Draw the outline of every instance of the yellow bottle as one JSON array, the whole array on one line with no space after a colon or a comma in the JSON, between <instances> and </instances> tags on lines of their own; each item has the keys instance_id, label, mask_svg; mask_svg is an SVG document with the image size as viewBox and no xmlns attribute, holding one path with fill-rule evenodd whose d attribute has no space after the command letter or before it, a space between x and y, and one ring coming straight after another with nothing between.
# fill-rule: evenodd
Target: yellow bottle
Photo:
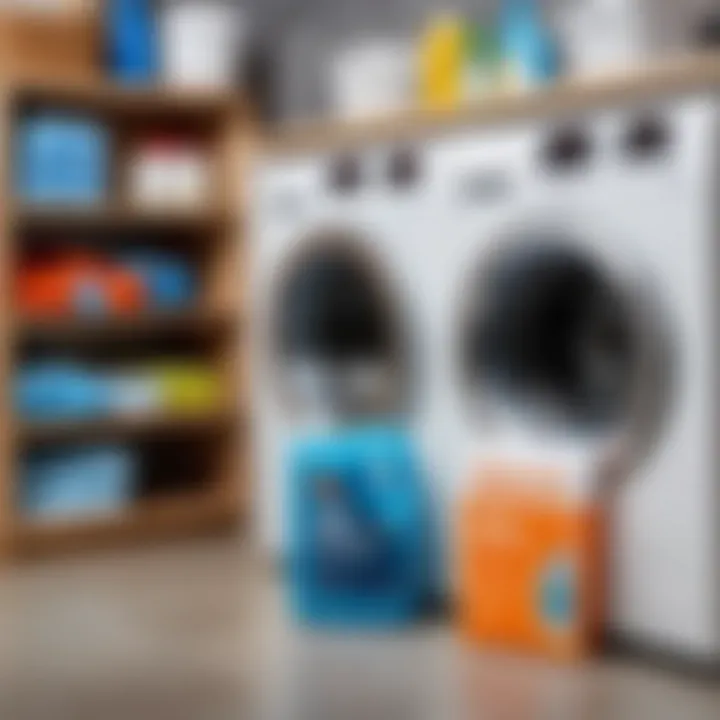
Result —
<instances>
[{"instance_id":1,"label":"yellow bottle","mask_svg":"<svg viewBox=\"0 0 720 720\"><path fill-rule=\"evenodd\" d=\"M431 20L424 33L419 46L419 72L420 100L423 107L434 110L448 110L456 107L462 99L462 85L465 56L465 25L459 16L449 13L445 13Z\"/></svg>"}]
</instances>

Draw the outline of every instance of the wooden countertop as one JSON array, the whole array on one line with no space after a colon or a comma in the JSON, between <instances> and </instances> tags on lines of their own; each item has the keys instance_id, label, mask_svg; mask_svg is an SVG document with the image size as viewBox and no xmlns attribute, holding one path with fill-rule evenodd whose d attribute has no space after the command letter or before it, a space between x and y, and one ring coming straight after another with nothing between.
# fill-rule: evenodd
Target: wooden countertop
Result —
<instances>
[{"instance_id":1,"label":"wooden countertop","mask_svg":"<svg viewBox=\"0 0 720 720\"><path fill-rule=\"evenodd\" d=\"M663 96L683 93L720 84L720 52L685 56L618 75L560 82L552 86L527 92L502 93L451 111L410 110L395 116L355 122L319 121L291 123L266 136L263 151L275 155L299 154L356 147L362 145L427 136L453 127L502 124L532 118L585 111L629 101L641 101Z\"/></svg>"}]
</instances>

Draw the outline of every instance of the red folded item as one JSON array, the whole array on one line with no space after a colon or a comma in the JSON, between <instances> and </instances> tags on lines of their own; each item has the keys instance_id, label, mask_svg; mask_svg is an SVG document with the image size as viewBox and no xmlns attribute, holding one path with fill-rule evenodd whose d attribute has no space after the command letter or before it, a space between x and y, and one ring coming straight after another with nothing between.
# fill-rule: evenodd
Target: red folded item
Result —
<instances>
[{"instance_id":1,"label":"red folded item","mask_svg":"<svg viewBox=\"0 0 720 720\"><path fill-rule=\"evenodd\" d=\"M30 261L20 269L16 286L16 307L21 314L33 316L55 316L93 314L123 315L140 311L144 308L147 294L143 281L138 275L123 268L114 267L109 261L91 255L73 253Z\"/></svg>"}]
</instances>

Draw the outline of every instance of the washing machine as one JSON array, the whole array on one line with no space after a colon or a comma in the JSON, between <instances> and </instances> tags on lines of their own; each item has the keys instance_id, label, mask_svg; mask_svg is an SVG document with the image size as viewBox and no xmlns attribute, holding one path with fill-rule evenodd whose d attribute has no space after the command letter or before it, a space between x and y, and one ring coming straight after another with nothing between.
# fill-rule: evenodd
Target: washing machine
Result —
<instances>
[{"instance_id":1,"label":"washing machine","mask_svg":"<svg viewBox=\"0 0 720 720\"><path fill-rule=\"evenodd\" d=\"M420 346L422 318L420 302L424 291L417 274L432 261L409 230L418 223L422 186L414 154L397 143L345 152L325 152L267 159L257 171L254 187L254 227L251 254L251 342L254 377L254 426L257 485L254 492L257 538L261 547L276 556L282 556L287 522L283 483L287 473L288 449L304 437L324 432L351 419L412 429L417 417L417 388L430 371L422 363L427 354Z\"/></svg>"},{"instance_id":2,"label":"washing machine","mask_svg":"<svg viewBox=\"0 0 720 720\"><path fill-rule=\"evenodd\" d=\"M268 158L257 172L252 253L254 398L257 535L262 547L281 553L283 448L305 428L329 422L334 404L363 406L369 400L400 416L419 441L441 519L448 520L478 443L491 447L511 438L531 454L553 448L584 455L623 481L614 504L611 533L609 630L621 639L704 663L720 660L720 545L716 449L716 285L718 102L708 93L504 124L438 130L420 141L355 146L350 150ZM326 273L363 300L362 321L349 309L334 325L365 329L340 341L304 320L307 277ZM330 290L325 305L336 305Z\"/></svg>"},{"instance_id":3,"label":"washing machine","mask_svg":"<svg viewBox=\"0 0 720 720\"><path fill-rule=\"evenodd\" d=\"M541 457L551 448L583 455L605 474L605 482L622 480L612 507L609 574L610 633L646 648L709 663L720 660L720 550L716 418L717 338L716 334L718 102L708 94L613 108L503 127L459 131L431 141L423 152L428 179L426 203L433 218L425 228L442 250L434 254L435 281L426 285L428 306L436 310L427 316L429 379L426 443L450 499L461 485L476 446L509 442Z\"/></svg>"}]
</instances>

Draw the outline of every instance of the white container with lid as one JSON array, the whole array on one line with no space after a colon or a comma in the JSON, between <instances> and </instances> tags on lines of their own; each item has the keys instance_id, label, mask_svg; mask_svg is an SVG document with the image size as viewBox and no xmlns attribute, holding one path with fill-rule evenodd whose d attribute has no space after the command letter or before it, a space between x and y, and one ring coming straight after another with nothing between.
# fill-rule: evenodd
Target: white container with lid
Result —
<instances>
[{"instance_id":1,"label":"white container with lid","mask_svg":"<svg viewBox=\"0 0 720 720\"><path fill-rule=\"evenodd\" d=\"M562 23L562 31L570 74L584 76L610 74L631 68L643 62L650 53L650 29L642 0L585 0L571 6L565 13Z\"/></svg>"},{"instance_id":2,"label":"white container with lid","mask_svg":"<svg viewBox=\"0 0 720 720\"><path fill-rule=\"evenodd\" d=\"M245 16L237 0L163 0L160 19L162 66L162 76L165 83L172 86L197 89L233 89L240 74L246 34Z\"/></svg>"},{"instance_id":3,"label":"white container with lid","mask_svg":"<svg viewBox=\"0 0 720 720\"><path fill-rule=\"evenodd\" d=\"M333 58L328 81L329 99L333 114L342 119L354 119L391 113L405 108L412 100L415 81L415 51L409 43L398 40L377 40L364 41L341 51Z\"/></svg>"},{"instance_id":4,"label":"white container with lid","mask_svg":"<svg viewBox=\"0 0 720 720\"><path fill-rule=\"evenodd\" d=\"M717 7L717 0L578 0L561 11L560 26L572 74L585 76L621 72L655 58L662 58L689 50L694 46L700 25Z\"/></svg>"},{"instance_id":5,"label":"white container with lid","mask_svg":"<svg viewBox=\"0 0 720 720\"><path fill-rule=\"evenodd\" d=\"M128 168L128 195L132 204L146 208L183 207L200 208L210 200L212 177L212 171L209 159L203 148L191 142L161 138L154 140L149 140L139 146L131 158Z\"/></svg>"}]
</instances>

